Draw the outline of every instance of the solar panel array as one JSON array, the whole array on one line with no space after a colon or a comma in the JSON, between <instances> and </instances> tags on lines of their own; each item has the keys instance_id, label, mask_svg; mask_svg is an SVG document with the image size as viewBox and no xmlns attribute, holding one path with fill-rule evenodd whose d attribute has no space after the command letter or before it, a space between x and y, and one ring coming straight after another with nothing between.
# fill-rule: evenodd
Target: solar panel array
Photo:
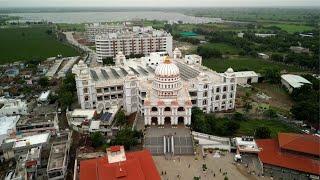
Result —
<instances>
[{"instance_id":1,"label":"solar panel array","mask_svg":"<svg viewBox=\"0 0 320 180\"><path fill-rule=\"evenodd\" d=\"M180 71L180 75L182 79L186 80L194 78L198 76L200 72L187 65L176 61L176 65L177 65Z\"/></svg>"},{"instance_id":2,"label":"solar panel array","mask_svg":"<svg viewBox=\"0 0 320 180\"><path fill-rule=\"evenodd\" d=\"M99 80L99 78L96 72L97 71L91 70L90 71L91 75L95 81Z\"/></svg>"},{"instance_id":3,"label":"solar panel array","mask_svg":"<svg viewBox=\"0 0 320 180\"><path fill-rule=\"evenodd\" d=\"M103 121L109 121L112 115L112 113L107 112L103 114L102 115L100 119Z\"/></svg>"},{"instance_id":4,"label":"solar panel array","mask_svg":"<svg viewBox=\"0 0 320 180\"><path fill-rule=\"evenodd\" d=\"M181 155L194 154L193 147L192 137L183 137L179 136L181 137L174 137L174 154Z\"/></svg>"},{"instance_id":5,"label":"solar panel array","mask_svg":"<svg viewBox=\"0 0 320 180\"><path fill-rule=\"evenodd\" d=\"M110 78L107 72L105 71L107 70L101 69L101 72L105 79L108 80Z\"/></svg>"},{"instance_id":6,"label":"solar panel array","mask_svg":"<svg viewBox=\"0 0 320 180\"><path fill-rule=\"evenodd\" d=\"M164 145L164 141L163 137L149 137L145 138L144 144L146 149L150 150L151 154L154 155L163 155L164 153L164 149L163 151Z\"/></svg>"}]
</instances>

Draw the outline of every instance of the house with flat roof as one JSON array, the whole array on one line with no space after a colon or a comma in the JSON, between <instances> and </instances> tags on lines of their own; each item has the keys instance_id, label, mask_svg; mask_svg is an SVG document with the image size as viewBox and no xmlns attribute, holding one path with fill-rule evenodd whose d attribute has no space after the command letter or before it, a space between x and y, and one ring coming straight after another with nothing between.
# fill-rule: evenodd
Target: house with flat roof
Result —
<instances>
[{"instance_id":1,"label":"house with flat roof","mask_svg":"<svg viewBox=\"0 0 320 180\"><path fill-rule=\"evenodd\" d=\"M27 104L26 102L21 100L22 99L10 99L1 97L0 100L0 115L27 115L28 113L28 109Z\"/></svg>"}]
</instances>

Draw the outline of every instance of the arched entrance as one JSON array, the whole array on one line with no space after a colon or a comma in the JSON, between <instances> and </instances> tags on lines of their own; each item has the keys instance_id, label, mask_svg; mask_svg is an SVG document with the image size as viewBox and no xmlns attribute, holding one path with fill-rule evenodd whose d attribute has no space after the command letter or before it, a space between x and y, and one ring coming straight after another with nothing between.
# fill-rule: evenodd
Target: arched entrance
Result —
<instances>
[{"instance_id":1,"label":"arched entrance","mask_svg":"<svg viewBox=\"0 0 320 180\"><path fill-rule=\"evenodd\" d=\"M164 121L164 125L171 125L171 118L169 117L165 117Z\"/></svg>"},{"instance_id":2,"label":"arched entrance","mask_svg":"<svg viewBox=\"0 0 320 180\"><path fill-rule=\"evenodd\" d=\"M152 117L151 120L151 125L158 125L158 118L156 117Z\"/></svg>"},{"instance_id":3,"label":"arched entrance","mask_svg":"<svg viewBox=\"0 0 320 180\"><path fill-rule=\"evenodd\" d=\"M178 117L178 125L184 125L184 117Z\"/></svg>"}]
</instances>

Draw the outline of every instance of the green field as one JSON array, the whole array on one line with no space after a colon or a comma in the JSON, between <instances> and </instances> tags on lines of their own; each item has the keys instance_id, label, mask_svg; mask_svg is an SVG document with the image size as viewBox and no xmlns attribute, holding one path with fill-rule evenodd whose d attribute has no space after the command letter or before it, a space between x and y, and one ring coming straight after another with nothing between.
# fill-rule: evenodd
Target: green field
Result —
<instances>
[{"instance_id":1,"label":"green field","mask_svg":"<svg viewBox=\"0 0 320 180\"><path fill-rule=\"evenodd\" d=\"M288 32L289 33L301 32L305 31L309 31L315 29L311 26L302 25L296 24L281 24L273 23L271 24L267 24L266 27L273 26L275 26L281 28L283 30Z\"/></svg>"},{"instance_id":2,"label":"green field","mask_svg":"<svg viewBox=\"0 0 320 180\"><path fill-rule=\"evenodd\" d=\"M0 64L12 62L19 60L24 61L35 59L42 59L50 57L56 56L60 54L64 56L75 56L79 54L75 49L68 45L62 43L55 39L54 35L49 35L46 31L51 29L47 26L32 26L34 27L21 28L17 27L13 28L6 28L0 29Z\"/></svg>"},{"instance_id":3,"label":"green field","mask_svg":"<svg viewBox=\"0 0 320 180\"><path fill-rule=\"evenodd\" d=\"M241 121L240 124L240 128L237 133L237 135L254 135L254 130L258 127L263 126L268 127L271 131L271 135L272 137L276 137L279 132L298 132L296 128L291 127L284 123L277 120L248 120L246 121Z\"/></svg>"},{"instance_id":4,"label":"green field","mask_svg":"<svg viewBox=\"0 0 320 180\"><path fill-rule=\"evenodd\" d=\"M237 57L239 58L225 59L204 59L202 64L218 72L222 72L226 71L227 68L231 67L236 71L246 70L250 70L255 71L261 73L264 69L269 68L278 68L281 70L285 70L289 72L299 72L303 71L303 70L295 66L290 66L282 64L278 64L275 62L268 61L256 58L246 57Z\"/></svg>"},{"instance_id":5,"label":"green field","mask_svg":"<svg viewBox=\"0 0 320 180\"><path fill-rule=\"evenodd\" d=\"M84 32L85 30L85 24L81 23L82 24L70 24L64 23L61 23L57 24L58 29L64 31L75 31Z\"/></svg>"},{"instance_id":6,"label":"green field","mask_svg":"<svg viewBox=\"0 0 320 180\"><path fill-rule=\"evenodd\" d=\"M210 46L214 47L214 48L219 50L222 54L237 54L239 53L239 49L237 49L234 47L228 44L224 43L207 43L209 44L205 44L205 46Z\"/></svg>"}]
</instances>

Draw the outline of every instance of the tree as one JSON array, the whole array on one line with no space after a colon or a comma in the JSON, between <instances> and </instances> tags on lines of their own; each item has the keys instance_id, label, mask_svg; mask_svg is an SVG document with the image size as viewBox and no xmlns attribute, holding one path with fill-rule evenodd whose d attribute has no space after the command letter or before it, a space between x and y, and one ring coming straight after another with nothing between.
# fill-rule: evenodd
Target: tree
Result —
<instances>
[{"instance_id":1,"label":"tree","mask_svg":"<svg viewBox=\"0 0 320 180\"><path fill-rule=\"evenodd\" d=\"M240 120L238 121L246 120L246 118L244 114L239 112L236 112L233 116L233 118L231 119L236 120Z\"/></svg>"},{"instance_id":2,"label":"tree","mask_svg":"<svg viewBox=\"0 0 320 180\"><path fill-rule=\"evenodd\" d=\"M127 124L127 122L125 114L123 110L119 110L115 116L115 121L117 126L123 126Z\"/></svg>"},{"instance_id":3,"label":"tree","mask_svg":"<svg viewBox=\"0 0 320 180\"><path fill-rule=\"evenodd\" d=\"M268 68L264 70L264 75L265 79L271 83L279 83L280 81L280 73L279 69L273 68Z\"/></svg>"},{"instance_id":4,"label":"tree","mask_svg":"<svg viewBox=\"0 0 320 180\"><path fill-rule=\"evenodd\" d=\"M227 122L223 124L223 130L224 128L223 134L227 136L231 136L240 128L240 124L238 122L231 120L227 121Z\"/></svg>"},{"instance_id":5,"label":"tree","mask_svg":"<svg viewBox=\"0 0 320 180\"><path fill-rule=\"evenodd\" d=\"M212 57L216 58L220 58L222 57L222 53L217 49L211 45L209 44L207 45L203 45L198 47L197 50L198 54L204 58L212 58Z\"/></svg>"},{"instance_id":6,"label":"tree","mask_svg":"<svg viewBox=\"0 0 320 180\"><path fill-rule=\"evenodd\" d=\"M90 137L92 141L92 146L96 148L102 146L105 142L105 138L102 134L102 133L99 132L95 132L91 134Z\"/></svg>"},{"instance_id":7,"label":"tree","mask_svg":"<svg viewBox=\"0 0 320 180\"><path fill-rule=\"evenodd\" d=\"M48 87L49 85L49 81L48 77L44 77L46 76L40 78L38 83L39 83L40 86L44 88L44 87Z\"/></svg>"},{"instance_id":8,"label":"tree","mask_svg":"<svg viewBox=\"0 0 320 180\"><path fill-rule=\"evenodd\" d=\"M103 63L103 65L114 65L115 63L112 57L107 57L102 59Z\"/></svg>"},{"instance_id":9,"label":"tree","mask_svg":"<svg viewBox=\"0 0 320 180\"><path fill-rule=\"evenodd\" d=\"M279 62L282 62L283 60L283 55L282 55L278 53L275 53L271 55L271 60Z\"/></svg>"},{"instance_id":10,"label":"tree","mask_svg":"<svg viewBox=\"0 0 320 180\"><path fill-rule=\"evenodd\" d=\"M112 145L122 145L124 146L126 150L130 150L130 148L138 144L138 142L139 136L138 138L139 133L136 132L131 130L131 128L124 128L119 131L116 136L111 142Z\"/></svg>"},{"instance_id":11,"label":"tree","mask_svg":"<svg viewBox=\"0 0 320 180\"><path fill-rule=\"evenodd\" d=\"M265 111L264 110L264 115L268 118L270 119L275 118L278 116L276 111L273 109L270 108L268 109Z\"/></svg>"},{"instance_id":12,"label":"tree","mask_svg":"<svg viewBox=\"0 0 320 180\"><path fill-rule=\"evenodd\" d=\"M261 126L255 129L255 137L259 139L266 139L271 137L271 131L268 127L262 126Z\"/></svg>"}]
</instances>

